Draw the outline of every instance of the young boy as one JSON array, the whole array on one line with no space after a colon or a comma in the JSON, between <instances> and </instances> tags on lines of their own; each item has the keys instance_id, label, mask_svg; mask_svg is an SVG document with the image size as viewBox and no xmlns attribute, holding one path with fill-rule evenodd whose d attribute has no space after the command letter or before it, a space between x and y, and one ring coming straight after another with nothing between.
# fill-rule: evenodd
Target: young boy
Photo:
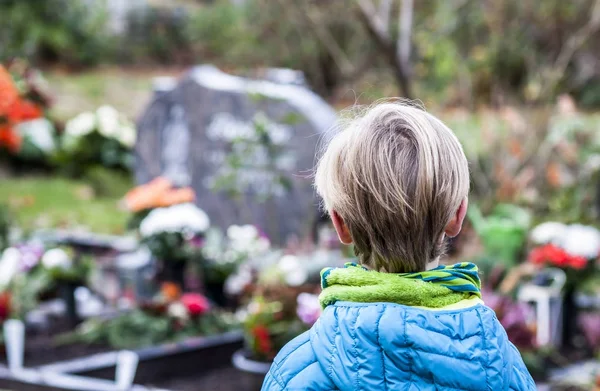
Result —
<instances>
[{"instance_id":1,"label":"young boy","mask_svg":"<svg viewBox=\"0 0 600 391\"><path fill-rule=\"evenodd\" d=\"M390 390L514 390L536 390L535 385L515 347L510 343L494 312L482 303L477 267L467 262L447 267L438 265L446 237L454 237L460 232L468 205L469 179L468 164L460 143L451 130L435 117L418 108L398 103L383 103L372 108L333 137L318 164L315 180L316 190L322 198L341 241L346 244L353 243L361 265L349 264L345 268L327 269L322 272L323 291L319 299L325 310L312 329L289 343L277 356L263 385L263 391L296 390Z\"/></svg>"}]
</instances>

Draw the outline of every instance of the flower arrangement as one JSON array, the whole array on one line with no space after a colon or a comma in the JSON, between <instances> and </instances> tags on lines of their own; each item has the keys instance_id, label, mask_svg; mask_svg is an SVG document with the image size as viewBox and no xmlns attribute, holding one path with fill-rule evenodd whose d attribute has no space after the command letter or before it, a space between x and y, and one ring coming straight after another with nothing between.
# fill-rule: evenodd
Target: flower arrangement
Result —
<instances>
[{"instance_id":1,"label":"flower arrangement","mask_svg":"<svg viewBox=\"0 0 600 391\"><path fill-rule=\"evenodd\" d=\"M207 235L207 239L204 247L204 255L206 260L203 264L204 280L209 283L214 283L223 284L229 276L236 272L239 266L245 262L265 254L270 250L271 246L269 239L254 225L231 225L226 231L224 239L220 233L214 230L211 235Z\"/></svg>"},{"instance_id":2,"label":"flower arrangement","mask_svg":"<svg viewBox=\"0 0 600 391\"><path fill-rule=\"evenodd\" d=\"M46 250L43 245L36 243L25 243L5 249L0 258L0 295L4 301L4 310L0 309L7 316L19 318L24 318L27 312L35 308L41 297L53 291L62 284L79 283L85 283L92 267L91 261L84 259L74 263L72 255L68 251L61 248L51 248Z\"/></svg>"},{"instance_id":3,"label":"flower arrangement","mask_svg":"<svg viewBox=\"0 0 600 391\"><path fill-rule=\"evenodd\" d=\"M114 108L110 106L102 106L94 112L85 112L78 115L67 122L62 136L61 151L58 158L59 162L65 164L73 174L79 174L88 167L99 164L105 167L120 169L128 171L132 168L133 162L132 150L136 140L136 131L134 125Z\"/></svg>"},{"instance_id":4,"label":"flower arrangement","mask_svg":"<svg viewBox=\"0 0 600 391\"><path fill-rule=\"evenodd\" d=\"M184 188L175 188L170 180L163 177L158 177L147 183L136 187L126 194L123 201L124 207L133 215L128 224L128 229L138 229L142 220L154 209L167 207L185 203L190 203L195 201L195 195L194 190L188 187Z\"/></svg>"},{"instance_id":5,"label":"flower arrangement","mask_svg":"<svg viewBox=\"0 0 600 391\"><path fill-rule=\"evenodd\" d=\"M66 343L107 344L116 349L137 348L164 343L175 342L188 337L212 335L236 329L238 325L232 314L216 311L205 296L195 293L186 293L182 294L178 287L171 284L165 284L160 294L149 302L141 304L138 308L110 319L104 319L92 318L82 324L73 332L65 334L59 337L59 343Z\"/></svg>"},{"instance_id":6,"label":"flower arrangement","mask_svg":"<svg viewBox=\"0 0 600 391\"><path fill-rule=\"evenodd\" d=\"M271 361L282 347L294 338L311 327L321 314L321 308L317 295L313 294L317 287L312 285L296 286L288 284L285 280L279 277L272 278L274 271L278 269L277 262L274 267L264 270L259 277L250 300L241 314L244 320L244 324L246 348L252 359L260 361ZM290 255L280 258L283 259L292 259Z\"/></svg>"},{"instance_id":7,"label":"flower arrangement","mask_svg":"<svg viewBox=\"0 0 600 391\"><path fill-rule=\"evenodd\" d=\"M46 98L38 91L31 86L32 72L27 72L21 76L22 82L12 76L10 72L0 64L0 147L14 155L20 152L23 143L23 139L17 128L18 125L27 121L38 119L42 117L44 107L47 103Z\"/></svg>"},{"instance_id":8,"label":"flower arrangement","mask_svg":"<svg viewBox=\"0 0 600 391\"><path fill-rule=\"evenodd\" d=\"M139 232L143 242L157 259L170 262L185 261L201 257L202 239L210 224L208 216L199 208L190 202L166 207L153 209L141 222Z\"/></svg>"},{"instance_id":9,"label":"flower arrangement","mask_svg":"<svg viewBox=\"0 0 600 391\"><path fill-rule=\"evenodd\" d=\"M546 222L535 227L532 231L530 237L535 246L529 254L528 260L537 265L545 265L567 269L582 270L593 266L600 256L600 231L593 227L576 224L568 225L556 222Z\"/></svg>"},{"instance_id":10,"label":"flower arrangement","mask_svg":"<svg viewBox=\"0 0 600 391\"><path fill-rule=\"evenodd\" d=\"M85 279L87 272L87 266L80 266L73 263L71 255L65 250L61 248L53 248L46 250L41 244L31 243L26 243L7 248L2 254L0 258L0 289L10 287L13 282L17 279L37 274L44 274L51 281L78 280Z\"/></svg>"},{"instance_id":11,"label":"flower arrangement","mask_svg":"<svg viewBox=\"0 0 600 391\"><path fill-rule=\"evenodd\" d=\"M168 178L158 177L148 183L138 186L128 192L123 199L123 206L133 214L128 224L128 228L137 231L142 243L146 245L152 254L162 265L162 275L159 279L175 282L182 286L184 285L184 276L188 261L195 260L203 260L202 247L204 243L204 236L210 225L210 221L205 212L193 204L195 193L191 188L176 188Z\"/></svg>"},{"instance_id":12,"label":"flower arrangement","mask_svg":"<svg viewBox=\"0 0 600 391\"><path fill-rule=\"evenodd\" d=\"M271 300L261 295L256 295L247 307L247 312L244 324L246 348L248 349L253 359L260 361L271 361L283 346L309 328L296 314L296 304L293 299L288 302L283 298L285 300Z\"/></svg>"}]
</instances>

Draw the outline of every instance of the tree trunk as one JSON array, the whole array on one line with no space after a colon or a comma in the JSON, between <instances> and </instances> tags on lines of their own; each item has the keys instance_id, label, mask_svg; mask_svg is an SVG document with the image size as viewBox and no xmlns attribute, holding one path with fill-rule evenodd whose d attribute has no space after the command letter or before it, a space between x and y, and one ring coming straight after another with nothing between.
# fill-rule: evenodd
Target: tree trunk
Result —
<instances>
[{"instance_id":1,"label":"tree trunk","mask_svg":"<svg viewBox=\"0 0 600 391\"><path fill-rule=\"evenodd\" d=\"M411 81L406 70L403 65L402 60L399 58L395 42L390 37L386 31L380 30L384 27L376 25L381 20L373 20L379 16L371 13L371 10L361 6L358 11L359 16L368 32L385 57L393 72L396 82L399 87L401 95L409 99L413 98Z\"/></svg>"}]
</instances>

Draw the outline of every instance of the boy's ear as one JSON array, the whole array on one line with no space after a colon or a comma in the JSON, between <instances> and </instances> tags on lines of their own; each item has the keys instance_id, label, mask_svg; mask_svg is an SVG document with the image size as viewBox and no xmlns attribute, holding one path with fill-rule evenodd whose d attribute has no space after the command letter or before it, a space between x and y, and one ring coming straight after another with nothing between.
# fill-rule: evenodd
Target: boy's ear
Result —
<instances>
[{"instance_id":1,"label":"boy's ear","mask_svg":"<svg viewBox=\"0 0 600 391\"><path fill-rule=\"evenodd\" d=\"M340 240L342 244L348 245L352 243L353 241L347 226L342 218L336 211L332 210L330 213L331 219Z\"/></svg>"},{"instance_id":2,"label":"boy's ear","mask_svg":"<svg viewBox=\"0 0 600 391\"><path fill-rule=\"evenodd\" d=\"M463 224L464 219L466 215L468 206L468 199L466 196L461 203L456 213L452 219L447 225L444 230L445 234L449 237L453 237L457 236L460 232Z\"/></svg>"}]
</instances>

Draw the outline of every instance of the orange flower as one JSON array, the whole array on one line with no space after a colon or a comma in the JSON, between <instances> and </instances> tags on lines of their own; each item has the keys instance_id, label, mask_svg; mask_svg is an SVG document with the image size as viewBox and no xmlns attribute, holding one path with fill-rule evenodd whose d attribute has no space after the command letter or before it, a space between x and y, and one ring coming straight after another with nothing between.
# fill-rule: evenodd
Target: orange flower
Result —
<instances>
[{"instance_id":1,"label":"orange flower","mask_svg":"<svg viewBox=\"0 0 600 391\"><path fill-rule=\"evenodd\" d=\"M35 104L26 100L21 99L18 91L9 72L0 64L0 146L6 147L10 151L14 153L18 152L21 147L21 137L12 127L20 122L37 118L42 117L42 110Z\"/></svg>"},{"instance_id":2,"label":"orange flower","mask_svg":"<svg viewBox=\"0 0 600 391\"><path fill-rule=\"evenodd\" d=\"M24 100L18 99L13 101L12 105L10 105L8 109L6 114L10 123L16 123L34 119L39 118L43 115L42 110L35 104L31 102Z\"/></svg>"},{"instance_id":3,"label":"orange flower","mask_svg":"<svg viewBox=\"0 0 600 391\"><path fill-rule=\"evenodd\" d=\"M167 301L171 302L177 300L181 295L181 290L178 284L177 284L170 282L166 282L161 285L161 293L165 298Z\"/></svg>"},{"instance_id":4,"label":"orange flower","mask_svg":"<svg viewBox=\"0 0 600 391\"><path fill-rule=\"evenodd\" d=\"M7 126L3 126L5 127L0 127L0 147L3 146L7 148L10 151L14 153L18 152L20 149L22 140L19 134L17 133L11 128Z\"/></svg>"},{"instance_id":5,"label":"orange flower","mask_svg":"<svg viewBox=\"0 0 600 391\"><path fill-rule=\"evenodd\" d=\"M195 199L195 194L192 188L173 189L172 184L167 178L159 177L146 184L141 185L128 192L125 197L126 208L133 212L138 212L146 209L150 209L160 207L165 207L188 202L193 202Z\"/></svg>"},{"instance_id":6,"label":"orange flower","mask_svg":"<svg viewBox=\"0 0 600 391\"><path fill-rule=\"evenodd\" d=\"M556 163L551 163L547 166L546 171L546 178L549 184L553 187L560 187L561 183L562 183L561 178L561 174L559 165Z\"/></svg>"},{"instance_id":7,"label":"orange flower","mask_svg":"<svg viewBox=\"0 0 600 391\"><path fill-rule=\"evenodd\" d=\"M0 113L6 112L9 107L13 104L13 102L19 98L19 93L15 85L11 76L7 70L0 64Z\"/></svg>"},{"instance_id":8,"label":"orange flower","mask_svg":"<svg viewBox=\"0 0 600 391\"><path fill-rule=\"evenodd\" d=\"M158 177L146 184L138 186L128 192L125 196L125 202L128 209L133 212L137 212L145 209L154 208L158 201L164 192L168 190L172 187L172 183L167 179L162 177Z\"/></svg>"},{"instance_id":9,"label":"orange flower","mask_svg":"<svg viewBox=\"0 0 600 391\"><path fill-rule=\"evenodd\" d=\"M195 195L194 190L188 187L187 188L177 189L171 190L162 194L160 198L157 200L158 202L156 206L165 207L179 204L183 203L192 202L195 200Z\"/></svg>"}]
</instances>

